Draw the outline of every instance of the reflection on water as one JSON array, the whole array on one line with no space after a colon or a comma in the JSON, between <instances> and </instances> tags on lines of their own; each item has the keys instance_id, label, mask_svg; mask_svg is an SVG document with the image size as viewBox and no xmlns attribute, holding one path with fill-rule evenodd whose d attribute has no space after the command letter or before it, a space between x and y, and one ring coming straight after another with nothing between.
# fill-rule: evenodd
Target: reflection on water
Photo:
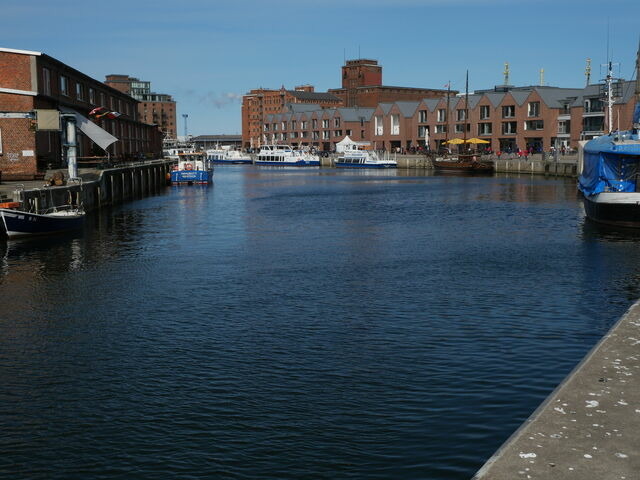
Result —
<instances>
[{"instance_id":1,"label":"reflection on water","mask_svg":"<svg viewBox=\"0 0 640 480\"><path fill-rule=\"evenodd\" d=\"M637 235L598 231L586 223L573 181L522 176L467 177L437 176L415 170L359 170L217 167L212 187L167 188L165 193L89 215L85 230L76 235L0 243L0 422L1 476L29 478L269 478L468 479L535 408L639 295L640 253Z\"/></svg>"}]
</instances>

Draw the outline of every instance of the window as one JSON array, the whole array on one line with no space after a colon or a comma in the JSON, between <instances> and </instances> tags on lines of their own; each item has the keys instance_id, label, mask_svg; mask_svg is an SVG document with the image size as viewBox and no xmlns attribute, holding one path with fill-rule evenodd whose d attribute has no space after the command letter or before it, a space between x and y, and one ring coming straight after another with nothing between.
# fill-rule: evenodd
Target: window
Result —
<instances>
[{"instance_id":1,"label":"window","mask_svg":"<svg viewBox=\"0 0 640 480\"><path fill-rule=\"evenodd\" d=\"M378 136L383 135L384 131L383 122L383 117L381 116L375 116L374 119L374 128L375 126L374 134Z\"/></svg>"},{"instance_id":2,"label":"window","mask_svg":"<svg viewBox=\"0 0 640 480\"><path fill-rule=\"evenodd\" d=\"M63 95L68 96L68 78L65 76L60 76L60 94Z\"/></svg>"},{"instance_id":3,"label":"window","mask_svg":"<svg viewBox=\"0 0 640 480\"><path fill-rule=\"evenodd\" d=\"M81 100L85 99L84 98L84 89L82 84L78 82L76 84L76 99Z\"/></svg>"},{"instance_id":4,"label":"window","mask_svg":"<svg viewBox=\"0 0 640 480\"><path fill-rule=\"evenodd\" d=\"M446 122L447 120L446 109L438 109L437 114L437 121L440 122Z\"/></svg>"},{"instance_id":5,"label":"window","mask_svg":"<svg viewBox=\"0 0 640 480\"><path fill-rule=\"evenodd\" d=\"M570 132L570 120L565 120L567 121L559 121L558 124L558 134L569 134Z\"/></svg>"},{"instance_id":6,"label":"window","mask_svg":"<svg viewBox=\"0 0 640 480\"><path fill-rule=\"evenodd\" d=\"M510 105L508 106L503 106L502 109L502 117L505 118L514 118L515 116L515 107L514 105Z\"/></svg>"},{"instance_id":7,"label":"window","mask_svg":"<svg viewBox=\"0 0 640 480\"><path fill-rule=\"evenodd\" d=\"M322 119L322 128L325 128L323 129L329 128L329 121L328 119L324 119L323 121Z\"/></svg>"},{"instance_id":8,"label":"window","mask_svg":"<svg viewBox=\"0 0 640 480\"><path fill-rule=\"evenodd\" d=\"M531 121L526 121L524 126L525 130L544 130L544 124L543 120L529 120Z\"/></svg>"},{"instance_id":9,"label":"window","mask_svg":"<svg viewBox=\"0 0 640 480\"><path fill-rule=\"evenodd\" d=\"M399 135L400 133L400 126L399 115L397 114L393 114L390 116L391 128L391 135Z\"/></svg>"},{"instance_id":10,"label":"window","mask_svg":"<svg viewBox=\"0 0 640 480\"><path fill-rule=\"evenodd\" d=\"M528 116L531 117L536 117L540 116L540 102L529 102L528 105Z\"/></svg>"},{"instance_id":11,"label":"window","mask_svg":"<svg viewBox=\"0 0 640 480\"><path fill-rule=\"evenodd\" d=\"M492 123L479 123L478 126L478 134L481 135L491 135L492 133Z\"/></svg>"},{"instance_id":12,"label":"window","mask_svg":"<svg viewBox=\"0 0 640 480\"><path fill-rule=\"evenodd\" d=\"M317 129L318 127L318 123L317 119L312 119L312 127L313 129Z\"/></svg>"},{"instance_id":13,"label":"window","mask_svg":"<svg viewBox=\"0 0 640 480\"><path fill-rule=\"evenodd\" d=\"M464 124L455 124L454 129L455 133L463 133L464 131Z\"/></svg>"},{"instance_id":14,"label":"window","mask_svg":"<svg viewBox=\"0 0 640 480\"><path fill-rule=\"evenodd\" d=\"M490 118L490 107L487 105L483 105L485 106L480 106L480 119L486 119Z\"/></svg>"},{"instance_id":15,"label":"window","mask_svg":"<svg viewBox=\"0 0 640 480\"><path fill-rule=\"evenodd\" d=\"M322 131L322 137L324 140L328 140L330 137L330 131L326 130L324 131Z\"/></svg>"},{"instance_id":16,"label":"window","mask_svg":"<svg viewBox=\"0 0 640 480\"><path fill-rule=\"evenodd\" d=\"M418 138L423 138L425 137L425 133L428 132L428 127L426 126L418 126L418 130L417 135Z\"/></svg>"},{"instance_id":17,"label":"window","mask_svg":"<svg viewBox=\"0 0 640 480\"><path fill-rule=\"evenodd\" d=\"M340 119L341 118L337 117L335 118L334 119L334 127L339 128L340 126Z\"/></svg>"},{"instance_id":18,"label":"window","mask_svg":"<svg viewBox=\"0 0 640 480\"><path fill-rule=\"evenodd\" d=\"M95 91L93 88L89 88L89 103L96 105L95 104Z\"/></svg>"},{"instance_id":19,"label":"window","mask_svg":"<svg viewBox=\"0 0 640 480\"><path fill-rule=\"evenodd\" d=\"M47 68L43 68L43 70L42 93L45 95L50 95L51 93L51 71Z\"/></svg>"},{"instance_id":20,"label":"window","mask_svg":"<svg viewBox=\"0 0 640 480\"><path fill-rule=\"evenodd\" d=\"M281 130L284 131L286 130L286 122L284 121L282 122L281 123Z\"/></svg>"},{"instance_id":21,"label":"window","mask_svg":"<svg viewBox=\"0 0 640 480\"><path fill-rule=\"evenodd\" d=\"M342 136L342 130L335 130L333 135L337 137Z\"/></svg>"},{"instance_id":22,"label":"window","mask_svg":"<svg viewBox=\"0 0 640 480\"><path fill-rule=\"evenodd\" d=\"M446 133L447 131L447 126L446 124L444 125L436 125L435 128L435 133Z\"/></svg>"},{"instance_id":23,"label":"window","mask_svg":"<svg viewBox=\"0 0 640 480\"><path fill-rule=\"evenodd\" d=\"M466 114L466 109L457 109L457 121L465 121L467 117Z\"/></svg>"},{"instance_id":24,"label":"window","mask_svg":"<svg viewBox=\"0 0 640 480\"><path fill-rule=\"evenodd\" d=\"M427 110L420 110L419 113L418 120L420 123L424 123L427 122Z\"/></svg>"},{"instance_id":25,"label":"window","mask_svg":"<svg viewBox=\"0 0 640 480\"><path fill-rule=\"evenodd\" d=\"M308 121L302 121L301 124L301 129L305 130L308 129Z\"/></svg>"},{"instance_id":26,"label":"window","mask_svg":"<svg viewBox=\"0 0 640 480\"><path fill-rule=\"evenodd\" d=\"M267 132L268 130L269 132L269 124L264 124L263 129L263 131Z\"/></svg>"},{"instance_id":27,"label":"window","mask_svg":"<svg viewBox=\"0 0 640 480\"><path fill-rule=\"evenodd\" d=\"M502 122L502 133L505 134L516 134L517 132L517 122Z\"/></svg>"},{"instance_id":28,"label":"window","mask_svg":"<svg viewBox=\"0 0 640 480\"><path fill-rule=\"evenodd\" d=\"M291 127L291 130L295 130L297 126L297 122L294 120L293 119L290 123Z\"/></svg>"}]
</instances>

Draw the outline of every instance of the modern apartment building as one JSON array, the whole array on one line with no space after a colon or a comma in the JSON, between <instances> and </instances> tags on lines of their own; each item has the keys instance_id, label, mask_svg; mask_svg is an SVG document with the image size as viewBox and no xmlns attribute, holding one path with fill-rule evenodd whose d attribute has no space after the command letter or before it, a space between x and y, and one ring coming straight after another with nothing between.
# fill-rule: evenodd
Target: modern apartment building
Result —
<instances>
[{"instance_id":1,"label":"modern apartment building","mask_svg":"<svg viewBox=\"0 0 640 480\"><path fill-rule=\"evenodd\" d=\"M140 102L138 106L138 110L141 120L147 123L158 125L165 138L169 139L173 139L177 138L177 125L176 104L171 95L152 92L151 87L151 82L147 81L142 81L137 78L131 77L127 75L112 74L106 76L106 84L131 96Z\"/></svg>"},{"instance_id":2,"label":"modern apartment building","mask_svg":"<svg viewBox=\"0 0 640 480\"><path fill-rule=\"evenodd\" d=\"M78 130L77 157L109 154L114 160L148 156L158 156L162 155L161 136L157 128L140 120L137 109L137 101L130 96L106 85L67 65L41 52L0 48L0 170L4 179L29 179L41 176L47 168L63 167L65 147L61 130L36 130L35 110L55 111L68 115L81 115L88 118L90 111L99 106L122 114L112 119L106 116L92 121L118 139L104 151L88 137Z\"/></svg>"}]
</instances>

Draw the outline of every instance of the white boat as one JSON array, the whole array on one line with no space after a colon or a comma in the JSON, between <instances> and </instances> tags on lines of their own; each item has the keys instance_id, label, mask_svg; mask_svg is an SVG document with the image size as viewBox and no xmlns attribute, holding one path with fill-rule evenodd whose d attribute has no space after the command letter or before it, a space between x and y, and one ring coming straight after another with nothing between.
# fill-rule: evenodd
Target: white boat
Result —
<instances>
[{"instance_id":1,"label":"white boat","mask_svg":"<svg viewBox=\"0 0 640 480\"><path fill-rule=\"evenodd\" d=\"M239 151L223 147L224 148L212 149L206 151L207 158L210 162L220 164L250 164L254 162L249 155Z\"/></svg>"},{"instance_id":2,"label":"white boat","mask_svg":"<svg viewBox=\"0 0 640 480\"><path fill-rule=\"evenodd\" d=\"M393 168L397 167L397 162L389 157L388 153L384 158L380 158L377 152L363 148L365 146L354 144L349 144L345 146L344 152L336 161L334 166L341 168Z\"/></svg>"},{"instance_id":3,"label":"white boat","mask_svg":"<svg viewBox=\"0 0 640 480\"><path fill-rule=\"evenodd\" d=\"M319 157L308 152L298 150L294 150L290 145L263 145L261 148L255 161L256 165L292 166L319 166L320 162Z\"/></svg>"}]
</instances>

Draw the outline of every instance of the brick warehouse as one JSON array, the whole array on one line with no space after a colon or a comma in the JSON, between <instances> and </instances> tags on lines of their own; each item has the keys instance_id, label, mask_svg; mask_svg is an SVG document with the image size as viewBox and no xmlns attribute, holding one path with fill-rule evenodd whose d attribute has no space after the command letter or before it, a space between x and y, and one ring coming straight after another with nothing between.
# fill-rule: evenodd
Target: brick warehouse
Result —
<instances>
[{"instance_id":1,"label":"brick warehouse","mask_svg":"<svg viewBox=\"0 0 640 480\"><path fill-rule=\"evenodd\" d=\"M313 87L309 85L297 87L293 90L285 90L284 86L280 90L260 89L253 90L243 97L242 110L243 147L254 148L264 143L263 138L263 127L266 116L284 112L288 104L316 104L323 108L356 107L374 108L380 103L407 100L420 100L424 98L440 98L445 91L437 89L387 86L382 85L382 68L376 60L365 59L347 60L342 68L342 88L331 89L327 92L315 92Z\"/></svg>"},{"instance_id":2,"label":"brick warehouse","mask_svg":"<svg viewBox=\"0 0 640 480\"><path fill-rule=\"evenodd\" d=\"M95 120L96 124L119 139L106 150L114 161L145 156L162 156L162 136L157 127L139 121L136 100L129 96L100 82L45 54L39 52L0 48L0 170L4 179L30 179L40 177L47 168L56 168L64 166L61 133L56 131L35 131L32 115L35 109L73 110L86 117L93 108L100 106L122 114L119 118ZM107 154L78 130L78 157L89 156L103 156Z\"/></svg>"}]
</instances>

